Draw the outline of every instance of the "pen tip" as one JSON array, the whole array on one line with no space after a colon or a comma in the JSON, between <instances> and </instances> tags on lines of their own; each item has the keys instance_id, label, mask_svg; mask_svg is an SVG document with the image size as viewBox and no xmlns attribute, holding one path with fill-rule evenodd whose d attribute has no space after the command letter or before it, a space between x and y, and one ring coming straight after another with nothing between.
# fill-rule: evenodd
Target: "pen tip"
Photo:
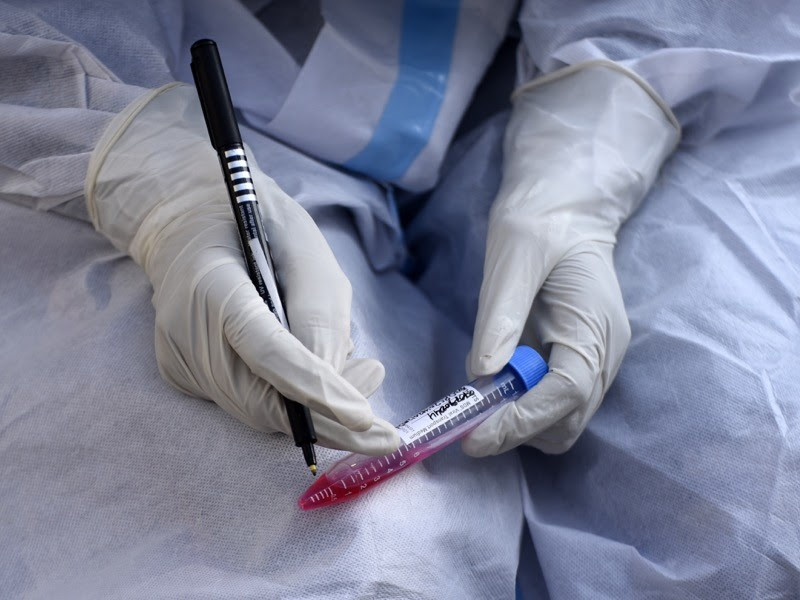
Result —
<instances>
[{"instance_id":1,"label":"pen tip","mask_svg":"<svg viewBox=\"0 0 800 600\"><path fill-rule=\"evenodd\" d=\"M309 468L313 476L316 477L317 473L317 466L314 464L313 464L309 466Z\"/></svg>"}]
</instances>

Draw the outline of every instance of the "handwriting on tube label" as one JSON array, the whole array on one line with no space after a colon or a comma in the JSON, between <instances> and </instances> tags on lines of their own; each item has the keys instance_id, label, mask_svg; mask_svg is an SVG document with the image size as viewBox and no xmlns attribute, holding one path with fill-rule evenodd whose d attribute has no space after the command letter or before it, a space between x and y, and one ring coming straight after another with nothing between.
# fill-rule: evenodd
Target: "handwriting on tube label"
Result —
<instances>
[{"instance_id":1,"label":"handwriting on tube label","mask_svg":"<svg viewBox=\"0 0 800 600\"><path fill-rule=\"evenodd\" d=\"M483 400L483 395L471 386L463 386L409 419L397 427L404 444L408 445L435 430L443 424L459 416Z\"/></svg>"}]
</instances>

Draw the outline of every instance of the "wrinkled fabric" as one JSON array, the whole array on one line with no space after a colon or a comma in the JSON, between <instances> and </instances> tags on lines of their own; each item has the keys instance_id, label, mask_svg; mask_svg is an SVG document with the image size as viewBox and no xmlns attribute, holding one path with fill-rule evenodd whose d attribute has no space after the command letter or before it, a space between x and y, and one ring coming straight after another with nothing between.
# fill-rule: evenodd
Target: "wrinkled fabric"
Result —
<instances>
[{"instance_id":1,"label":"wrinkled fabric","mask_svg":"<svg viewBox=\"0 0 800 600\"><path fill-rule=\"evenodd\" d=\"M297 65L270 33L235 0L182 4L170 1L151 2L142 8L123 1L98 5L76 2L11 0L0 4L0 118L8 139L0 148L0 196L7 200L88 220L82 192L90 155L107 125L124 107L151 89L178 79L191 82L189 47L193 41L204 36L217 39L235 106L245 115L242 130L246 132L249 119L259 114L263 125L282 104L297 74ZM341 193L341 172L325 169L326 177L320 179L315 161L307 161L309 178L330 183L330 195L314 201L316 205L338 203L348 206L375 268L386 268L404 261L397 217L386 194L375 194L372 182L359 185L349 176L348 193ZM458 113L448 116L457 122Z\"/></svg>"},{"instance_id":2,"label":"wrinkled fabric","mask_svg":"<svg viewBox=\"0 0 800 600\"><path fill-rule=\"evenodd\" d=\"M797 61L800 35L800 5L782 0L763 3L741 0L719 3L690 0L674 3L652 3L645 6L635 0L614 0L598 4L579 0L527 0L521 7L519 22L522 38L517 80L523 83L539 72L548 73L561 67L594 59L607 59L620 63L643 77L673 110L681 123L684 143L701 143L712 138L726 127L738 125L782 96L768 92L770 83L789 74L784 71ZM758 97L762 92L771 97Z\"/></svg>"},{"instance_id":3,"label":"wrinkled fabric","mask_svg":"<svg viewBox=\"0 0 800 600\"><path fill-rule=\"evenodd\" d=\"M265 118L262 109L245 114L249 124L325 161L342 165L356 172L415 191L431 189L437 180L439 167L476 85L504 36L515 5L511 0L495 0L489 10L481 0L407 0L375 3L370 0L321 1L321 13L325 21L278 112Z\"/></svg>"},{"instance_id":4,"label":"wrinkled fabric","mask_svg":"<svg viewBox=\"0 0 800 600\"><path fill-rule=\"evenodd\" d=\"M3 123L3 143L0 152L0 193L5 200L31 205L43 210L60 207L63 212L86 219L82 191L90 155L102 132L117 113L146 90L140 86L125 84L84 47L65 37L28 13L0 4L0 11L4 18L0 20L0 111Z\"/></svg>"},{"instance_id":5,"label":"wrinkled fabric","mask_svg":"<svg viewBox=\"0 0 800 600\"><path fill-rule=\"evenodd\" d=\"M152 87L177 79L191 83L189 49L192 42L205 36L217 40L235 103L243 122L324 161L342 165L367 176L419 191L434 186L440 164L474 90L504 36L515 7L513 0L496 0L489 11L480 0L399 0L377 3L366 0L318 2L318 20L307 27L298 18L286 24L302 38L314 40L305 55L298 56L284 30L270 30L269 14L257 3L250 3L255 15L235 0L152 1L143 8L118 0L103 3L9 0L20 7L9 21L15 28L17 21L33 22L33 31L52 26L72 39L84 41L87 48L125 82ZM306 20L314 11L301 2L295 11Z\"/></svg>"}]
</instances>

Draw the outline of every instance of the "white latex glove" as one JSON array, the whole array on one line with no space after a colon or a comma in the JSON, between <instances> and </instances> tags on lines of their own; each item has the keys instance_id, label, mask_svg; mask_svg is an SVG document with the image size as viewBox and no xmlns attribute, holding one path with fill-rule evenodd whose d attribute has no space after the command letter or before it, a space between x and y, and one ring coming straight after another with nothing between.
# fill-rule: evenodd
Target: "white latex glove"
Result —
<instances>
[{"instance_id":1,"label":"white latex glove","mask_svg":"<svg viewBox=\"0 0 800 600\"><path fill-rule=\"evenodd\" d=\"M144 268L154 288L156 356L161 374L172 385L190 395L212 400L230 414L257 430L291 432L280 393L310 407L320 444L359 453L382 455L395 449L400 441L392 425L375 417L366 398L382 383L384 368L376 359L347 360L352 348L350 337L351 288L322 235L308 214L257 167L251 153L247 155L281 284L292 333L283 328L258 295L246 271L237 230L218 159L210 143L195 90L187 86L166 86L140 99L114 120L93 153L86 185L87 204L95 227Z\"/></svg>"},{"instance_id":2,"label":"white latex glove","mask_svg":"<svg viewBox=\"0 0 800 600\"><path fill-rule=\"evenodd\" d=\"M495 373L508 361L520 339L549 353L550 372L524 397L498 410L463 441L464 451L475 456L498 454L525 443L549 453L564 452L577 440L615 377L630 339L630 329L613 263L613 251L619 226L632 214L652 184L659 169L680 138L680 128L670 110L642 80L611 62L599 61L570 67L529 83L515 92L512 116L505 134L503 180L490 215L484 276L468 369L473 376Z\"/></svg>"}]
</instances>

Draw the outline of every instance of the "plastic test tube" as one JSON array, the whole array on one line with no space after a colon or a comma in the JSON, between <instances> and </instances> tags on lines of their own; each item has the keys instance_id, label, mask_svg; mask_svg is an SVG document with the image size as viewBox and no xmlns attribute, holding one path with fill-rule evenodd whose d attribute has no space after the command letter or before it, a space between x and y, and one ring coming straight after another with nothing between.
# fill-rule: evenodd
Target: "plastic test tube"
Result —
<instances>
[{"instance_id":1,"label":"plastic test tube","mask_svg":"<svg viewBox=\"0 0 800 600\"><path fill-rule=\"evenodd\" d=\"M507 365L497 375L481 377L460 388L412 417L397 427L403 443L394 453L380 457L350 454L337 462L308 488L298 501L300 508L306 510L328 506L353 499L412 465L426 458L469 433L499 407L518 398L539 382L548 370L547 364L536 351L526 346L519 346Z\"/></svg>"}]
</instances>

